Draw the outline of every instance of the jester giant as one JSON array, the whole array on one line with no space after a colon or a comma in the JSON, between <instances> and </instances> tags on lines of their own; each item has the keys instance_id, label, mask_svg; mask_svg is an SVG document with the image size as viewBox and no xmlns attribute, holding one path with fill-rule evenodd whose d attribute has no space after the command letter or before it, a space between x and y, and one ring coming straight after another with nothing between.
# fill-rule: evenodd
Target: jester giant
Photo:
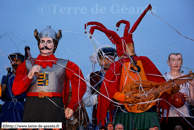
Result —
<instances>
[{"instance_id":1,"label":"jester giant","mask_svg":"<svg viewBox=\"0 0 194 130\"><path fill-rule=\"evenodd\" d=\"M130 23L125 20L120 20L116 25L118 28L122 23L126 25L124 31L123 37L121 37L115 32L106 28L104 25L98 22L89 22L85 24L85 28L89 25L95 25L90 28L90 34L93 34L95 29L104 32L111 42L116 45L117 55L118 53L119 60L111 64L109 69L106 74L101 87L98 105L98 109L97 113L98 123L105 125L106 112L109 111L110 117L114 118L114 124L120 123L123 124L126 130L139 129L160 129L159 121L158 116L156 110L156 103L155 99L159 98L162 94L158 92L167 92L171 94L178 92L178 86L167 85L167 83L162 83L166 81L165 80L162 75L150 59L144 56L137 56L135 52L133 39L132 36L133 32L134 32L144 16L152 8L150 4L144 11L132 27L130 30ZM113 113L117 114L113 117Z\"/></svg>"}]
</instances>

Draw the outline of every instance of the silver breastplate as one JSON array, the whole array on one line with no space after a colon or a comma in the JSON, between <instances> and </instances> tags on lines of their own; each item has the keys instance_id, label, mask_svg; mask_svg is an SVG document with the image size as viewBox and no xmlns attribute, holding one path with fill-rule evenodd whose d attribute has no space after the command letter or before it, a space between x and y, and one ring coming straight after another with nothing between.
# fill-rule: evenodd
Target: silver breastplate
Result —
<instances>
[{"instance_id":1,"label":"silver breastplate","mask_svg":"<svg viewBox=\"0 0 194 130\"><path fill-rule=\"evenodd\" d=\"M58 59L57 64L53 64L53 67L47 66L46 68L42 68L40 65L41 69L41 70L39 73L38 81L36 77L35 75L31 84L30 84L28 89L27 92L37 92L41 91L48 92L56 92L60 93L62 92L65 79L65 73L66 67L68 60L60 59ZM26 60L26 66L28 73L32 67L32 66L29 60Z\"/></svg>"}]
</instances>

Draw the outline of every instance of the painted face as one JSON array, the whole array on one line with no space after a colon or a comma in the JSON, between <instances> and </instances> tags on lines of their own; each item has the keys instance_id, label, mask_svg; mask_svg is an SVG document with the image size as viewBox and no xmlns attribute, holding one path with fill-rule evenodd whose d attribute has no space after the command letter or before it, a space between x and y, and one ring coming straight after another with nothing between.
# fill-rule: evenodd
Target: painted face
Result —
<instances>
[{"instance_id":1,"label":"painted face","mask_svg":"<svg viewBox=\"0 0 194 130\"><path fill-rule=\"evenodd\" d=\"M126 53L130 55L131 56L135 55L135 52L133 43L130 43L126 45Z\"/></svg>"},{"instance_id":2,"label":"painted face","mask_svg":"<svg viewBox=\"0 0 194 130\"><path fill-rule=\"evenodd\" d=\"M52 54L53 54L54 48L54 43L52 38L50 38L44 37L40 39L40 42L39 47L40 53L42 56L46 56Z\"/></svg>"},{"instance_id":3,"label":"painted face","mask_svg":"<svg viewBox=\"0 0 194 130\"><path fill-rule=\"evenodd\" d=\"M170 58L168 61L168 65L169 65L171 70L178 71L180 71L182 66L182 56L180 54L176 55L172 54L171 53Z\"/></svg>"},{"instance_id":4,"label":"painted face","mask_svg":"<svg viewBox=\"0 0 194 130\"><path fill-rule=\"evenodd\" d=\"M13 68L16 70L18 66L19 66L22 62L20 58L13 57L15 58L12 58L10 62Z\"/></svg>"},{"instance_id":5,"label":"painted face","mask_svg":"<svg viewBox=\"0 0 194 130\"><path fill-rule=\"evenodd\" d=\"M100 57L99 59L99 63L101 67L105 70L108 70L112 62L114 62L115 59L114 58L110 56L105 56L107 57Z\"/></svg>"}]
</instances>

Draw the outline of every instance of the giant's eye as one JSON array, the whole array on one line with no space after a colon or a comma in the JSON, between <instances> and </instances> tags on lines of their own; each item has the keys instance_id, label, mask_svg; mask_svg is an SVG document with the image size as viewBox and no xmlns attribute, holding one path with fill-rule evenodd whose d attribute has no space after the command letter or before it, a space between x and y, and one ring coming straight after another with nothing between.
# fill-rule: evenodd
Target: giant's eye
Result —
<instances>
[{"instance_id":1,"label":"giant's eye","mask_svg":"<svg viewBox=\"0 0 194 130\"><path fill-rule=\"evenodd\" d=\"M50 44L53 42L50 40L48 40L47 43Z\"/></svg>"},{"instance_id":2,"label":"giant's eye","mask_svg":"<svg viewBox=\"0 0 194 130\"><path fill-rule=\"evenodd\" d=\"M173 62L176 60L174 59L169 60L172 62Z\"/></svg>"},{"instance_id":3,"label":"giant's eye","mask_svg":"<svg viewBox=\"0 0 194 130\"><path fill-rule=\"evenodd\" d=\"M178 59L178 62L181 62L182 60L183 59Z\"/></svg>"},{"instance_id":4,"label":"giant's eye","mask_svg":"<svg viewBox=\"0 0 194 130\"><path fill-rule=\"evenodd\" d=\"M44 40L40 40L40 43L45 43L45 41Z\"/></svg>"}]
</instances>

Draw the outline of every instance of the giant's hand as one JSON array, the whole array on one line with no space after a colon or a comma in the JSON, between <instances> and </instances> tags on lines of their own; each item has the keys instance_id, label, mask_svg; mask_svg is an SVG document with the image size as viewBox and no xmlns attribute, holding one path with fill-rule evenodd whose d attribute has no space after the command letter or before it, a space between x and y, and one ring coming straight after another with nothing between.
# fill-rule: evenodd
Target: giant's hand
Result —
<instances>
[{"instance_id":1,"label":"giant's hand","mask_svg":"<svg viewBox=\"0 0 194 130\"><path fill-rule=\"evenodd\" d=\"M74 112L72 109L68 108L66 108L65 111L65 116L68 120L69 119L73 116Z\"/></svg>"},{"instance_id":2,"label":"giant's hand","mask_svg":"<svg viewBox=\"0 0 194 130\"><path fill-rule=\"evenodd\" d=\"M28 74L28 78L30 79L34 79L33 78L35 74L35 73L39 73L41 69L39 65L34 65L36 66L33 66Z\"/></svg>"},{"instance_id":3,"label":"giant's hand","mask_svg":"<svg viewBox=\"0 0 194 130\"><path fill-rule=\"evenodd\" d=\"M186 93L182 93L185 99L185 101L189 101L190 99L190 98Z\"/></svg>"},{"instance_id":4,"label":"giant's hand","mask_svg":"<svg viewBox=\"0 0 194 130\"><path fill-rule=\"evenodd\" d=\"M137 98L135 97L137 96L132 95L136 92L133 91L131 91L125 94L125 102L128 103L132 103L130 104L136 103L140 100Z\"/></svg>"}]
</instances>

